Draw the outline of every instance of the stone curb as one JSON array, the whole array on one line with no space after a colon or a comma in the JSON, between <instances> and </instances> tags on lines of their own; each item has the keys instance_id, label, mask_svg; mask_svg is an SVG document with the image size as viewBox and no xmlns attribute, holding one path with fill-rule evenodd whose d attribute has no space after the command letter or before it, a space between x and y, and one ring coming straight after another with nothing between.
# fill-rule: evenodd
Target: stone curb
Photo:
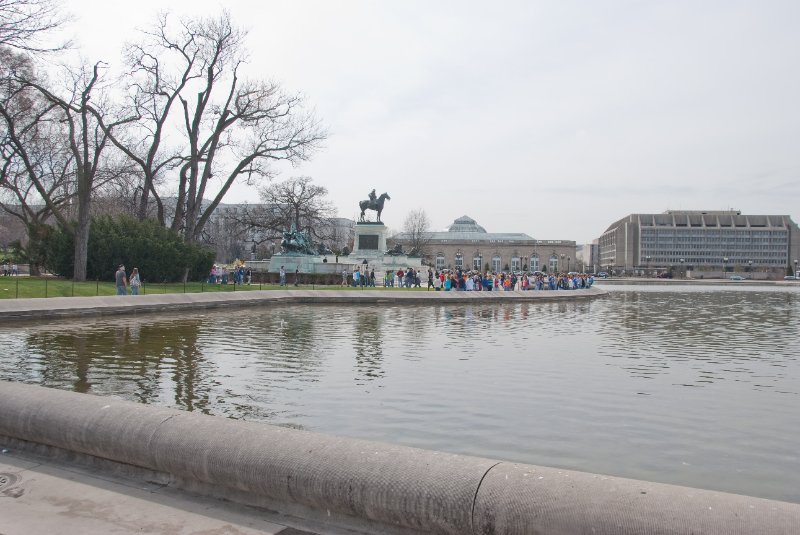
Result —
<instances>
[{"instance_id":1,"label":"stone curb","mask_svg":"<svg viewBox=\"0 0 800 535\"><path fill-rule=\"evenodd\" d=\"M0 316L5 320L36 320L97 315L114 315L228 307L261 306L283 303L380 304L435 304L475 302L528 302L585 300L607 295L607 291L597 288L568 291L459 292L429 292L394 290L258 290L235 292L182 293L129 296L69 297L0 300Z\"/></svg>"},{"instance_id":2,"label":"stone curb","mask_svg":"<svg viewBox=\"0 0 800 535\"><path fill-rule=\"evenodd\" d=\"M800 522L800 505L710 491L493 460L331 436L144 405L113 399L0 381L0 435L168 474L171 481L196 481L230 490L232 496L243 493L268 497L284 504L299 504L315 510L333 512L389 526L425 532L457 535L474 534L592 533L601 534L794 534Z\"/></svg>"}]
</instances>

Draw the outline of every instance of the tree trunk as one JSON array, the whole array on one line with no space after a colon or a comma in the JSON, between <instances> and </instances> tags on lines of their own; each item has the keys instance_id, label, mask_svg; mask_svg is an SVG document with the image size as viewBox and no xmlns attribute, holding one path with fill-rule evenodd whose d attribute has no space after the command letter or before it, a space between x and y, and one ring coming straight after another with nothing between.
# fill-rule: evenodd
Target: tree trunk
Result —
<instances>
[{"instance_id":1,"label":"tree trunk","mask_svg":"<svg viewBox=\"0 0 800 535\"><path fill-rule=\"evenodd\" d=\"M152 175L148 169L144 170L145 175L139 205L137 212L137 219L140 221L145 221L148 216L148 205L150 193L150 189L152 184Z\"/></svg>"},{"instance_id":2,"label":"tree trunk","mask_svg":"<svg viewBox=\"0 0 800 535\"><path fill-rule=\"evenodd\" d=\"M91 190L81 179L78 186L78 220L75 230L74 269L74 280L79 282L86 281L87 271L88 241L91 222L90 213Z\"/></svg>"}]
</instances>

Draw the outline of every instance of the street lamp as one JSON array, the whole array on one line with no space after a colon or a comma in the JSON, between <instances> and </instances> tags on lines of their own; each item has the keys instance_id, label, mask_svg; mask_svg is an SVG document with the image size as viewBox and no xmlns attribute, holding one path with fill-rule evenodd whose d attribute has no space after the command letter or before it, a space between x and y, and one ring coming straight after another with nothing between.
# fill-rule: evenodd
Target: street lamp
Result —
<instances>
[{"instance_id":1,"label":"street lamp","mask_svg":"<svg viewBox=\"0 0 800 535\"><path fill-rule=\"evenodd\" d=\"M798 271L798 259L795 259L794 262L795 271L794 275L796 279L797 278L800 277L800 273Z\"/></svg>"},{"instance_id":2,"label":"street lamp","mask_svg":"<svg viewBox=\"0 0 800 535\"><path fill-rule=\"evenodd\" d=\"M682 258L678 261L680 261L681 269L681 277L684 278L685 278L685 274L684 265L685 260L686 259Z\"/></svg>"},{"instance_id":3,"label":"street lamp","mask_svg":"<svg viewBox=\"0 0 800 535\"><path fill-rule=\"evenodd\" d=\"M748 263L748 273L752 271L753 260L749 260Z\"/></svg>"},{"instance_id":4,"label":"street lamp","mask_svg":"<svg viewBox=\"0 0 800 535\"><path fill-rule=\"evenodd\" d=\"M567 259L567 271L570 272L570 269L571 257L568 256Z\"/></svg>"},{"instance_id":5,"label":"street lamp","mask_svg":"<svg viewBox=\"0 0 800 535\"><path fill-rule=\"evenodd\" d=\"M647 274L647 272L649 269L649 265L651 258L651 256L647 255L646 257L645 255L646 267L645 273Z\"/></svg>"},{"instance_id":6,"label":"street lamp","mask_svg":"<svg viewBox=\"0 0 800 535\"><path fill-rule=\"evenodd\" d=\"M565 258L565 254L561 253L563 254L560 255L561 263L558 270L563 269L564 260Z\"/></svg>"},{"instance_id":7,"label":"street lamp","mask_svg":"<svg viewBox=\"0 0 800 535\"><path fill-rule=\"evenodd\" d=\"M727 257L723 257L723 279L725 278L727 270L726 266L728 262L729 258Z\"/></svg>"}]
</instances>

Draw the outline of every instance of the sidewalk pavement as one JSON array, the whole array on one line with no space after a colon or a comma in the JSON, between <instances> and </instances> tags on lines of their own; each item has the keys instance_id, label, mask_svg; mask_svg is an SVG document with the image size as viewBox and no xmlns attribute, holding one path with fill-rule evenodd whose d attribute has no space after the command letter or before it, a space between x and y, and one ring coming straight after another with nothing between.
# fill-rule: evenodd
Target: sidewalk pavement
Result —
<instances>
[{"instance_id":1,"label":"sidewalk pavement","mask_svg":"<svg viewBox=\"0 0 800 535\"><path fill-rule=\"evenodd\" d=\"M302 522L295 518L288 519L275 513L220 500L190 494L176 489L139 481L125 480L38 458L8 452L0 454L0 535L59 534L103 535L152 534L177 535L316 535L321 532L318 528L313 532L287 526L281 522Z\"/></svg>"}]
</instances>

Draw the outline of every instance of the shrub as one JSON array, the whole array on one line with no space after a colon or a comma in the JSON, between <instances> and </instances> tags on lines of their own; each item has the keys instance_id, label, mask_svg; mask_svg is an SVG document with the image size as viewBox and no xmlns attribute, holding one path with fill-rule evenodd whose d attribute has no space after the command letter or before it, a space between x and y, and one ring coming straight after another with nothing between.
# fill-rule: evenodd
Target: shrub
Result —
<instances>
[{"instance_id":1,"label":"shrub","mask_svg":"<svg viewBox=\"0 0 800 535\"><path fill-rule=\"evenodd\" d=\"M128 217L114 218L107 216L93 218L89 236L87 263L87 279L112 280L119 264L124 264L128 271L138 266L142 279L150 282L175 281L181 280L188 269L188 280L200 280L206 276L214 261L214 252L199 245L185 243L180 237L154 221L141 221ZM74 273L74 242L73 235L60 229L52 229L44 238L49 253L43 263L50 271L71 279Z\"/></svg>"}]
</instances>

